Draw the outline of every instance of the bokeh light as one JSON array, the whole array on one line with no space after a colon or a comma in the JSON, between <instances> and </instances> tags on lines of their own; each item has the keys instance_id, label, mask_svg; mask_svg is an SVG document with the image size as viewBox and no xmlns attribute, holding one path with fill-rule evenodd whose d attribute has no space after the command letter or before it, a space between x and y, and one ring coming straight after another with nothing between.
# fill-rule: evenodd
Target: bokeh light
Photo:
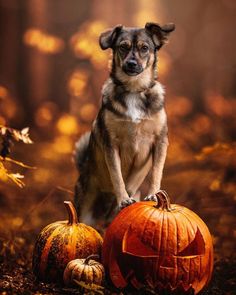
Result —
<instances>
[{"instance_id":1,"label":"bokeh light","mask_svg":"<svg viewBox=\"0 0 236 295\"><path fill-rule=\"evenodd\" d=\"M68 80L67 85L68 90L69 94L75 97L79 96L83 100L82 95L84 92L87 86L88 82L88 72L84 70L77 69L73 71Z\"/></svg>"},{"instance_id":2,"label":"bokeh light","mask_svg":"<svg viewBox=\"0 0 236 295\"><path fill-rule=\"evenodd\" d=\"M29 28L25 33L23 39L25 44L29 46L37 49L38 51L49 54L55 54L61 52L64 48L64 42L62 39L42 31L42 30L35 28Z\"/></svg>"},{"instance_id":3,"label":"bokeh light","mask_svg":"<svg viewBox=\"0 0 236 295\"><path fill-rule=\"evenodd\" d=\"M71 47L75 55L80 58L89 59L94 66L96 68L100 69L104 67L108 62L108 55L106 51L102 51L99 46L98 42L98 38L101 32L105 30L109 26L105 22L99 21L90 21L92 22L87 22L83 24L77 33L72 36L70 41Z\"/></svg>"}]
</instances>

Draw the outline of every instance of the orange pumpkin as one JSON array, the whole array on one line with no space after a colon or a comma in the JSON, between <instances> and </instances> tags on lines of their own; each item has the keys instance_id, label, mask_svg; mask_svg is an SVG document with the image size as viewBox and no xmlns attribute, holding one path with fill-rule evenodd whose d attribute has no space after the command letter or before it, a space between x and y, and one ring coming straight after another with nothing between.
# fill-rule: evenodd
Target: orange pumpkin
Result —
<instances>
[{"instance_id":1,"label":"orange pumpkin","mask_svg":"<svg viewBox=\"0 0 236 295\"><path fill-rule=\"evenodd\" d=\"M157 292L173 292L180 294L194 290L196 295L208 283L211 277L213 268L213 248L211 235L205 223L194 212L180 205L170 204L167 194L160 190L157 195L158 203L150 201L136 203L122 210L113 221L107 230L104 239L102 254L102 261L112 283L119 288L123 288L130 284L138 290L145 286Z\"/></svg>"},{"instance_id":2,"label":"orange pumpkin","mask_svg":"<svg viewBox=\"0 0 236 295\"><path fill-rule=\"evenodd\" d=\"M62 280L64 270L69 261L78 258L85 258L92 254L100 254L103 240L99 233L93 228L82 223L78 223L76 211L72 203L66 200L64 203L67 209L69 216L69 220L60 221L50 224L43 229L39 235L34 248L32 265L34 274L40 279L46 281L53 281Z\"/></svg>"}]
</instances>

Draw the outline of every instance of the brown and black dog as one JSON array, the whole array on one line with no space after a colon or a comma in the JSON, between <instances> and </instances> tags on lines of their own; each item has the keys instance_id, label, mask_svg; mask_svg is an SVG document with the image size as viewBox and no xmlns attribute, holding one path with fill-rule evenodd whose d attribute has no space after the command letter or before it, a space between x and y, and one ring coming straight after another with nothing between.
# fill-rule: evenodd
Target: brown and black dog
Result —
<instances>
[{"instance_id":1,"label":"brown and black dog","mask_svg":"<svg viewBox=\"0 0 236 295\"><path fill-rule=\"evenodd\" d=\"M154 194L160 189L162 174L168 145L166 113L164 109L164 89L157 79L156 65L157 61L157 52L167 40L168 34L175 29L174 23L161 26L154 23L147 23L144 28L129 28L119 25L102 33L99 42L103 50L111 48L113 53L112 67L109 79L105 83L102 90L102 104L91 131L82 136L76 145L76 160L80 173L76 188L75 202L81 221L94 226L103 226L111 220L118 208L126 206L134 202L133 197L149 173L150 183L147 199L152 199Z\"/></svg>"}]
</instances>

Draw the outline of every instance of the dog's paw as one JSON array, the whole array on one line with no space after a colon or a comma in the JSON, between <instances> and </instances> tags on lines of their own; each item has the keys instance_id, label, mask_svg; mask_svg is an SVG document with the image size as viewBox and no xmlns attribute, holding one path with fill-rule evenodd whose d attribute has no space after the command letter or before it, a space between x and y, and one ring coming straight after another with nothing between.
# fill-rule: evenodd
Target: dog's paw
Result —
<instances>
[{"instance_id":1,"label":"dog's paw","mask_svg":"<svg viewBox=\"0 0 236 295\"><path fill-rule=\"evenodd\" d=\"M136 202L135 199L134 199L130 197L130 198L124 200L120 203L119 208L121 210L126 207L127 207L132 204Z\"/></svg>"},{"instance_id":2,"label":"dog's paw","mask_svg":"<svg viewBox=\"0 0 236 295\"><path fill-rule=\"evenodd\" d=\"M144 198L144 201L152 201L157 202L157 198L156 195L152 194L153 195L149 195Z\"/></svg>"}]
</instances>

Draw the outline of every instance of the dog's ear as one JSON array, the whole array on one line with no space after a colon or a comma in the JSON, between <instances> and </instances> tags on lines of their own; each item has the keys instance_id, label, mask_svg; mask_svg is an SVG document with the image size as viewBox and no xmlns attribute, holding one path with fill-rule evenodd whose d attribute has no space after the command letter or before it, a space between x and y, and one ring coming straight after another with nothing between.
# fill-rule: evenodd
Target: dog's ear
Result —
<instances>
[{"instance_id":1,"label":"dog's ear","mask_svg":"<svg viewBox=\"0 0 236 295\"><path fill-rule=\"evenodd\" d=\"M146 23L145 28L146 32L150 35L151 35L153 41L156 48L157 49L159 50L167 41L168 40L168 36L171 32L175 30L175 24L171 23L161 26L159 24L153 23Z\"/></svg>"},{"instance_id":2,"label":"dog's ear","mask_svg":"<svg viewBox=\"0 0 236 295\"><path fill-rule=\"evenodd\" d=\"M100 47L104 50L112 47L118 35L122 29L123 27L122 25L118 25L114 27L114 28L106 30L105 32L101 33L100 38L99 36L99 41Z\"/></svg>"}]
</instances>

